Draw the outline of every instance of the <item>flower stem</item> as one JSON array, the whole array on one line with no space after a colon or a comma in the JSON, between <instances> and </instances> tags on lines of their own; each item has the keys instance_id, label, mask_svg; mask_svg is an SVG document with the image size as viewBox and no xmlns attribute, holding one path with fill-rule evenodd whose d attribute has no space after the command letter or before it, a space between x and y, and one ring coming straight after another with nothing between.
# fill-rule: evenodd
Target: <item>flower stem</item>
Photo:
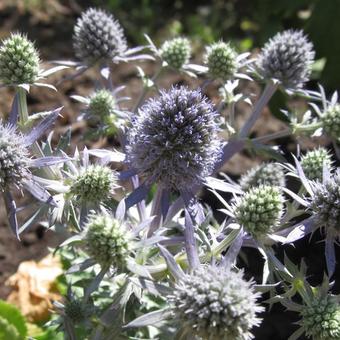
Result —
<instances>
[{"instance_id":1,"label":"flower stem","mask_svg":"<svg viewBox=\"0 0 340 340\"><path fill-rule=\"evenodd\" d=\"M26 90L20 87L17 87L17 91L19 103L19 121L20 129L23 131L21 132L25 132L27 123L28 123L29 117L27 105Z\"/></svg>"},{"instance_id":2,"label":"flower stem","mask_svg":"<svg viewBox=\"0 0 340 340\"><path fill-rule=\"evenodd\" d=\"M147 94L151 88L152 87L154 86L154 84L161 74L163 69L162 66L161 66L154 75L151 79L151 80L153 84L152 86L145 86L144 85L143 90L139 97L135 106L133 110L133 113L136 113L138 109L143 102Z\"/></svg>"},{"instance_id":3,"label":"flower stem","mask_svg":"<svg viewBox=\"0 0 340 340\"><path fill-rule=\"evenodd\" d=\"M253 111L251 115L246 122L242 128L239 135L242 138L246 137L249 133L251 129L252 128L259 117L265 106L266 106L270 99L276 91L279 85L273 82L268 82L261 96L257 102L256 103Z\"/></svg>"},{"instance_id":4,"label":"flower stem","mask_svg":"<svg viewBox=\"0 0 340 340\"><path fill-rule=\"evenodd\" d=\"M260 142L262 143L271 141L275 139L280 138L286 137L292 135L292 130L289 128L287 128L287 129L270 134L253 139L254 142Z\"/></svg>"}]
</instances>

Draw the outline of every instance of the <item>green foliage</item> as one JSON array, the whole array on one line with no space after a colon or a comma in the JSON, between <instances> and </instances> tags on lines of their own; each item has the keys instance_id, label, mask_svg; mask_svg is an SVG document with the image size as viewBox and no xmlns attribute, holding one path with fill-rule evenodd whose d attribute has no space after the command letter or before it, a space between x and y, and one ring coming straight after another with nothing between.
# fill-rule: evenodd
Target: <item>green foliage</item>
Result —
<instances>
[{"instance_id":1,"label":"green foliage","mask_svg":"<svg viewBox=\"0 0 340 340\"><path fill-rule=\"evenodd\" d=\"M14 305L9 304L2 300L0 300L0 325L7 325L4 328L0 327L0 340L5 340L12 339L7 336L10 334L13 336L17 336L13 340L20 339L24 339L27 334L27 328L26 323L24 318L18 309ZM5 331L8 332L10 333L5 333Z\"/></svg>"}]
</instances>

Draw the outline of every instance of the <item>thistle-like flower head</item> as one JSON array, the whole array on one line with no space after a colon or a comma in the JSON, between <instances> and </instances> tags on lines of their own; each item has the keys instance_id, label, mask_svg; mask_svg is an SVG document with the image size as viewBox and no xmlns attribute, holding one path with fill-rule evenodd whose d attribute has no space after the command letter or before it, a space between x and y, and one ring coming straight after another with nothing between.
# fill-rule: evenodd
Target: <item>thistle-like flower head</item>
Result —
<instances>
[{"instance_id":1,"label":"thistle-like flower head","mask_svg":"<svg viewBox=\"0 0 340 340\"><path fill-rule=\"evenodd\" d=\"M328 168L330 168L332 163L330 154L328 152L325 148L319 148L314 150L308 151L305 155L301 157L301 165L303 170L305 174L308 179L322 182L323 172L324 165Z\"/></svg>"},{"instance_id":2,"label":"thistle-like flower head","mask_svg":"<svg viewBox=\"0 0 340 340\"><path fill-rule=\"evenodd\" d=\"M116 107L116 101L114 97L111 92L105 89L103 89L96 91L90 98L90 99L88 107L88 113L92 116L99 118L103 118L113 114Z\"/></svg>"},{"instance_id":3,"label":"thistle-like flower head","mask_svg":"<svg viewBox=\"0 0 340 340\"><path fill-rule=\"evenodd\" d=\"M262 185L252 188L244 194L244 195L236 205L235 210L235 217L237 222L244 227L246 231L256 237L260 237L272 232L278 224L283 210L283 198L279 188L275 186Z\"/></svg>"},{"instance_id":4,"label":"thistle-like flower head","mask_svg":"<svg viewBox=\"0 0 340 340\"><path fill-rule=\"evenodd\" d=\"M81 323L82 321L86 320L87 317L90 316L88 312L88 306L78 299L72 299L74 300L67 301L64 308L64 312L67 317L75 324Z\"/></svg>"},{"instance_id":5,"label":"thistle-like flower head","mask_svg":"<svg viewBox=\"0 0 340 340\"><path fill-rule=\"evenodd\" d=\"M277 163L265 163L251 169L241 177L240 182L241 188L246 191L253 187L257 187L261 185L278 186L285 186L285 174L282 167Z\"/></svg>"},{"instance_id":6,"label":"thistle-like flower head","mask_svg":"<svg viewBox=\"0 0 340 340\"><path fill-rule=\"evenodd\" d=\"M260 319L256 315L264 309L257 305L256 301L260 294L254 292L252 282L246 281L242 278L242 272L237 273L229 270L211 266L198 269L190 275L186 275L175 287L173 295L168 297L174 316L181 322L186 334L194 335L204 340L245 340L252 339L251 329L260 324Z\"/></svg>"},{"instance_id":7,"label":"thistle-like flower head","mask_svg":"<svg viewBox=\"0 0 340 340\"><path fill-rule=\"evenodd\" d=\"M85 238L85 248L88 254L98 263L103 266L109 266L111 265L117 268L121 268L125 266L131 247L130 237L128 231L122 222L109 215L102 214L98 215L91 215L85 226L86 233Z\"/></svg>"},{"instance_id":8,"label":"thistle-like flower head","mask_svg":"<svg viewBox=\"0 0 340 340\"><path fill-rule=\"evenodd\" d=\"M311 71L311 64L313 63L314 57L313 45L308 40L302 31L287 30L277 34L265 44L258 59L258 71L264 79L277 79L285 88L300 88L309 78Z\"/></svg>"},{"instance_id":9,"label":"thistle-like flower head","mask_svg":"<svg viewBox=\"0 0 340 340\"><path fill-rule=\"evenodd\" d=\"M333 340L340 339L340 305L338 300L336 300L334 296L328 295L320 298L316 298L311 302L307 305L303 307L301 314L302 318L302 322L301 323L305 330L307 337L317 340Z\"/></svg>"},{"instance_id":10,"label":"thistle-like flower head","mask_svg":"<svg viewBox=\"0 0 340 340\"><path fill-rule=\"evenodd\" d=\"M322 125L324 132L332 138L333 138L337 141L340 142L340 106L339 104L335 104L328 107L323 113L320 118L322 123Z\"/></svg>"},{"instance_id":11,"label":"thistle-like flower head","mask_svg":"<svg viewBox=\"0 0 340 340\"><path fill-rule=\"evenodd\" d=\"M204 56L205 62L208 68L208 71L213 78L219 79L226 80L230 79L234 75L238 68L237 54L235 50L231 47L229 43L221 42L217 42L207 47L205 57Z\"/></svg>"},{"instance_id":12,"label":"thistle-like flower head","mask_svg":"<svg viewBox=\"0 0 340 340\"><path fill-rule=\"evenodd\" d=\"M91 65L99 61L105 61L112 60L115 56L119 56L123 54L127 51L127 43L122 29L118 21L116 21L112 15L100 9L91 8L81 14L76 24L74 29L73 42L74 49L77 57L89 65Z\"/></svg>"},{"instance_id":13,"label":"thistle-like flower head","mask_svg":"<svg viewBox=\"0 0 340 340\"><path fill-rule=\"evenodd\" d=\"M197 90L190 90L185 87L175 87L168 91L162 91L159 98L149 100L140 110L139 114L134 120L128 133L127 160L130 166L135 169L151 182L161 182L165 187L176 190L185 188L189 189L197 183L201 183L213 170L214 165L220 156L220 143L217 137L218 127L215 121L216 113L210 101Z\"/></svg>"},{"instance_id":14,"label":"thistle-like flower head","mask_svg":"<svg viewBox=\"0 0 340 340\"><path fill-rule=\"evenodd\" d=\"M190 43L188 39L182 37L178 37L171 40L168 40L164 42L160 49L160 54L162 58L169 66L179 70L184 65L188 63L191 55L191 48Z\"/></svg>"},{"instance_id":15,"label":"thistle-like flower head","mask_svg":"<svg viewBox=\"0 0 340 340\"><path fill-rule=\"evenodd\" d=\"M340 173L339 171L334 174L332 178L328 179L324 184L318 183L315 186L313 190L313 195L310 207L316 216L319 224L327 229L331 229L340 234Z\"/></svg>"},{"instance_id":16,"label":"thistle-like flower head","mask_svg":"<svg viewBox=\"0 0 340 340\"><path fill-rule=\"evenodd\" d=\"M96 164L98 165L90 165L86 168L83 168L77 177L73 181L70 187L70 193L78 198L82 201L96 203L105 201L111 197L115 188L117 187L117 177L114 171L112 171L109 167Z\"/></svg>"},{"instance_id":17,"label":"thistle-like flower head","mask_svg":"<svg viewBox=\"0 0 340 340\"><path fill-rule=\"evenodd\" d=\"M0 191L5 191L9 185L13 184L19 187L22 179L27 177L29 173L28 166L28 150L24 145L23 136L15 131L14 127L2 125L0 121Z\"/></svg>"},{"instance_id":18,"label":"thistle-like flower head","mask_svg":"<svg viewBox=\"0 0 340 340\"><path fill-rule=\"evenodd\" d=\"M27 39L24 35L17 33L12 35L3 41L0 50L0 80L6 85L33 84L39 76L39 55L32 42Z\"/></svg>"}]
</instances>

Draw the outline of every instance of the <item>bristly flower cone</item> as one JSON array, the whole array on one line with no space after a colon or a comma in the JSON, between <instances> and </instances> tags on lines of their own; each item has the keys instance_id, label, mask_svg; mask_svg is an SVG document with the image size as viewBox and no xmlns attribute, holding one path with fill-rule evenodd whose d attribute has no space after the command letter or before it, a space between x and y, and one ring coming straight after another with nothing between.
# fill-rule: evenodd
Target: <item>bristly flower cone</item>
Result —
<instances>
[{"instance_id":1,"label":"bristly flower cone","mask_svg":"<svg viewBox=\"0 0 340 340\"><path fill-rule=\"evenodd\" d=\"M112 15L100 9L91 8L81 14L81 18L79 18L74 28L73 43L76 56L82 61L89 65L91 65L99 61L108 61L117 56L120 56L126 52L127 48L127 42L122 28L118 21L116 21Z\"/></svg>"},{"instance_id":2,"label":"bristly flower cone","mask_svg":"<svg viewBox=\"0 0 340 340\"><path fill-rule=\"evenodd\" d=\"M242 272L235 272L221 268L210 266L200 268L188 275L175 286L173 295L169 296L168 300L172 308L173 315L187 335L194 335L203 340L248 340L253 338L251 331L252 328L259 325L261 320L256 315L264 309L255 303L260 294L254 292L252 281L245 281L242 277Z\"/></svg>"},{"instance_id":3,"label":"bristly flower cone","mask_svg":"<svg viewBox=\"0 0 340 340\"><path fill-rule=\"evenodd\" d=\"M260 54L257 62L258 70L262 77L267 80L272 79L276 79L286 88L301 88L306 81L308 81L311 73L311 66L313 62L315 54L312 43L310 43L302 31L287 30L277 34L265 44Z\"/></svg>"},{"instance_id":4,"label":"bristly flower cone","mask_svg":"<svg viewBox=\"0 0 340 340\"><path fill-rule=\"evenodd\" d=\"M215 164L220 157L221 145L217 135L218 129L216 121L217 114L211 102L197 90L190 90L186 87L175 87L167 91L163 90L158 98L151 99L139 109L139 114L134 118L128 133L128 143L126 150L128 164L150 182L161 182L164 187L173 190L189 190L196 184L202 183L206 177L212 173Z\"/></svg>"}]
</instances>

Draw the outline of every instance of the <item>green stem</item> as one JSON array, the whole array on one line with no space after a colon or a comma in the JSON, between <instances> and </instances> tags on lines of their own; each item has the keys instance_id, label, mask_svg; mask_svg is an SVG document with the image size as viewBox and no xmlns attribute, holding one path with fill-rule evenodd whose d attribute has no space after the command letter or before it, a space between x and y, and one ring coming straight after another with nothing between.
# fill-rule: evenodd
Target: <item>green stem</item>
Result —
<instances>
[{"instance_id":1,"label":"green stem","mask_svg":"<svg viewBox=\"0 0 340 340\"><path fill-rule=\"evenodd\" d=\"M293 133L309 132L314 131L319 128L322 127L322 122L320 121L308 125L296 124L293 128Z\"/></svg>"},{"instance_id":2,"label":"green stem","mask_svg":"<svg viewBox=\"0 0 340 340\"><path fill-rule=\"evenodd\" d=\"M21 131L24 132L26 131L26 126L28 122L29 118L27 103L26 90L20 87L17 87L17 92L19 104L19 126Z\"/></svg>"},{"instance_id":3,"label":"green stem","mask_svg":"<svg viewBox=\"0 0 340 340\"><path fill-rule=\"evenodd\" d=\"M136 113L138 109L143 102L147 94L151 88L150 86L144 86L143 90L139 97L135 106L133 110L134 113ZM154 75L151 79L152 83L153 81L153 86L151 87L155 86L155 83L161 74L163 69L162 66L161 66Z\"/></svg>"}]
</instances>

